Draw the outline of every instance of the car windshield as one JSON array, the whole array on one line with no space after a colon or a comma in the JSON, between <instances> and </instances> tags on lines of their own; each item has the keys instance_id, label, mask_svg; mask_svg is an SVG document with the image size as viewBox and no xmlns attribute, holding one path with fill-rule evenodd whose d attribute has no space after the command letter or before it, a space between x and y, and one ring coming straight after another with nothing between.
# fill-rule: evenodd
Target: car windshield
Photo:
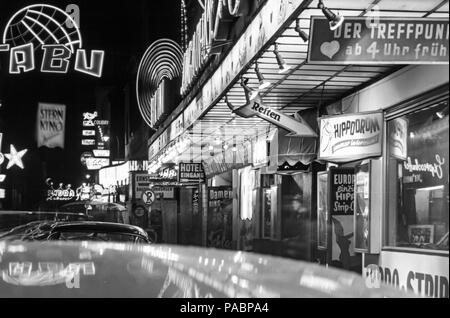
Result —
<instances>
[{"instance_id":1,"label":"car windshield","mask_svg":"<svg viewBox=\"0 0 450 318\"><path fill-rule=\"evenodd\" d=\"M135 242L144 244L145 240L135 235L126 233L114 233L91 231L64 231L62 232L57 232L52 234L50 239L57 240L83 241L95 241L118 242L126 242L131 243Z\"/></svg>"}]
</instances>

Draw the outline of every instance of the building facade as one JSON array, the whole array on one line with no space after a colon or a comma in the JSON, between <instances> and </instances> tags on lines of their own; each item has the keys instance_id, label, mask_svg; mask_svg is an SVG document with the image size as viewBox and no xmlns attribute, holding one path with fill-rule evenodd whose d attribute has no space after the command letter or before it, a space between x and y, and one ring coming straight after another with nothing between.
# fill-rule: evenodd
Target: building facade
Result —
<instances>
[{"instance_id":1,"label":"building facade","mask_svg":"<svg viewBox=\"0 0 450 318\"><path fill-rule=\"evenodd\" d=\"M409 12L402 10L403 1L249 1L249 7L226 7L227 19L214 19L213 1L206 1L205 11L184 55L181 92L183 100L148 140L150 173L161 174L169 164L180 169L185 163L202 164L205 179L199 179L196 185L179 183L178 209L172 220L179 228L202 233L195 242L205 246L268 253L343 268L366 275L369 268L377 267L382 279L399 287L411 289L417 293L434 297L448 297L448 5L439 1L418 4ZM194 245L182 234L170 242ZM207 28L207 21L217 21L223 32Z\"/></svg>"}]
</instances>

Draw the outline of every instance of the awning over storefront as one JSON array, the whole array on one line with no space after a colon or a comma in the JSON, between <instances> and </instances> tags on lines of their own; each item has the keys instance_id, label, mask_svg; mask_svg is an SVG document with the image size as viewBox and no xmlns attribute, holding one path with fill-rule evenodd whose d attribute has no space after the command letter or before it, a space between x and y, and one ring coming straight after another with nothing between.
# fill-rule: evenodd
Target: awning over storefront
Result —
<instances>
[{"instance_id":1,"label":"awning over storefront","mask_svg":"<svg viewBox=\"0 0 450 318\"><path fill-rule=\"evenodd\" d=\"M299 163L306 166L310 164L316 159L319 145L317 137L289 137L289 131L282 129L276 129L270 142L270 154L269 165L278 167L283 165L286 163L293 167ZM317 134L319 131L317 120L317 111L313 108L296 113L293 117L306 122Z\"/></svg>"}]
</instances>

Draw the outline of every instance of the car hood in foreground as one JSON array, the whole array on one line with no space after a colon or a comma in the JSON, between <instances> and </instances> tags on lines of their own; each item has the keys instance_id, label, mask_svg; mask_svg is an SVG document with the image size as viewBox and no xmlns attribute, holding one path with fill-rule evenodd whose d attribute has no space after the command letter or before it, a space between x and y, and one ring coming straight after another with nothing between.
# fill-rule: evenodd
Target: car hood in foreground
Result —
<instances>
[{"instance_id":1,"label":"car hood in foreground","mask_svg":"<svg viewBox=\"0 0 450 318\"><path fill-rule=\"evenodd\" d=\"M0 241L0 297L133 297L146 298L165 297L222 297L244 297L261 298L284 297L294 298L299 297L405 297L412 296L383 285L379 288L367 288L364 278L354 274L309 263L250 253L201 248L163 245L133 245L117 243L71 242L12 242Z\"/></svg>"}]
</instances>

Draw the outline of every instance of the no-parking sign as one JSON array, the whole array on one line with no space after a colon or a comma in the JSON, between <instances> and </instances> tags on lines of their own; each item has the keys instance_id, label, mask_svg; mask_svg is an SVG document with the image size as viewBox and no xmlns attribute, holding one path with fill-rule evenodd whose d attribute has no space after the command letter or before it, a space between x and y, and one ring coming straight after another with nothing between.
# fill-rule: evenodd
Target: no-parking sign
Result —
<instances>
[{"instance_id":1,"label":"no-parking sign","mask_svg":"<svg viewBox=\"0 0 450 318\"><path fill-rule=\"evenodd\" d=\"M149 190L145 191L144 191L142 195L142 199L146 205L150 205L155 201L156 197L155 193L153 191Z\"/></svg>"}]
</instances>

